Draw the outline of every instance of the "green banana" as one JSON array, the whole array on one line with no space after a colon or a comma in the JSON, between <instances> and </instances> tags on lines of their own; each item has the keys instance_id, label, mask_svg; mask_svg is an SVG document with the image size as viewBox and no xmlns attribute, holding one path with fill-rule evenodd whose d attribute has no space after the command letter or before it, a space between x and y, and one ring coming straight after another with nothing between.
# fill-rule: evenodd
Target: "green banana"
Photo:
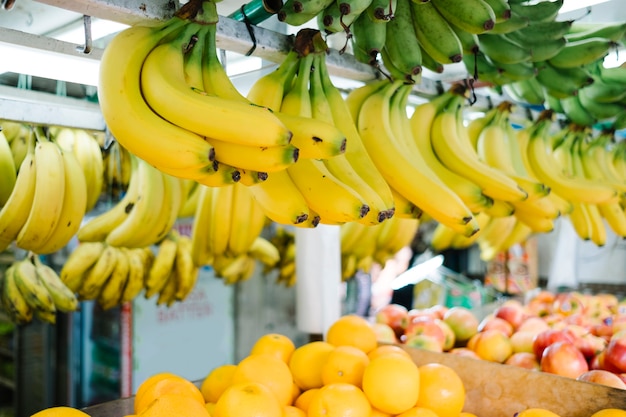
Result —
<instances>
[{"instance_id":1,"label":"green banana","mask_svg":"<svg viewBox=\"0 0 626 417\"><path fill-rule=\"evenodd\" d=\"M596 37L610 40L614 42L619 42L626 34L626 22L615 22L617 23L603 24L587 30L574 32L566 34L565 36L568 41L577 41Z\"/></svg>"},{"instance_id":2,"label":"green banana","mask_svg":"<svg viewBox=\"0 0 626 417\"><path fill-rule=\"evenodd\" d=\"M526 103L533 105L542 105L545 101L543 88L537 81L535 77L529 79L517 81L507 85L504 85L503 88L508 94L515 98L517 102Z\"/></svg>"},{"instance_id":3,"label":"green banana","mask_svg":"<svg viewBox=\"0 0 626 417\"><path fill-rule=\"evenodd\" d=\"M527 18L532 22L542 22L555 20L563 4L563 0L558 0L550 1L546 0L535 3L524 4L516 3L510 3L512 12Z\"/></svg>"},{"instance_id":4,"label":"green banana","mask_svg":"<svg viewBox=\"0 0 626 417\"><path fill-rule=\"evenodd\" d=\"M484 0L490 6L494 13L495 17L495 24L501 23L506 21L511 18L511 8L507 0Z\"/></svg>"},{"instance_id":5,"label":"green banana","mask_svg":"<svg viewBox=\"0 0 626 417\"><path fill-rule=\"evenodd\" d=\"M427 69L437 74L443 73L444 69L444 65L438 62L426 52L420 44L422 60L422 67Z\"/></svg>"},{"instance_id":6,"label":"green banana","mask_svg":"<svg viewBox=\"0 0 626 417\"><path fill-rule=\"evenodd\" d=\"M494 35L488 33L479 35L479 44L481 51L491 58L505 64L515 64L517 63L531 61L532 57L532 50L512 40L505 35Z\"/></svg>"},{"instance_id":7,"label":"green banana","mask_svg":"<svg viewBox=\"0 0 626 417\"><path fill-rule=\"evenodd\" d=\"M512 64L501 63L493 59L492 60L493 64L498 70L501 74L508 78L512 80L518 81L523 80L527 80L535 77L538 71L538 69L530 62L523 62Z\"/></svg>"},{"instance_id":8,"label":"green banana","mask_svg":"<svg viewBox=\"0 0 626 417\"><path fill-rule=\"evenodd\" d=\"M617 102L626 98L626 88L621 85L613 83L608 83L598 76L593 76L594 82L584 88L580 89L579 94L583 94L590 100L600 103L612 103Z\"/></svg>"},{"instance_id":9,"label":"green banana","mask_svg":"<svg viewBox=\"0 0 626 417\"><path fill-rule=\"evenodd\" d=\"M421 66L422 62L421 51L413 22L411 11L411 6L412 0L397 0L397 6L396 13L393 18L387 24L385 45L384 46L387 51L389 59L393 62L394 66L409 78L417 75L421 73Z\"/></svg>"},{"instance_id":10,"label":"green banana","mask_svg":"<svg viewBox=\"0 0 626 417\"><path fill-rule=\"evenodd\" d=\"M333 0L288 0L283 7L291 7L295 13L305 13L311 15L316 15L329 5Z\"/></svg>"},{"instance_id":11,"label":"green banana","mask_svg":"<svg viewBox=\"0 0 626 417\"><path fill-rule=\"evenodd\" d=\"M387 28L387 23L383 22L373 21L367 13L362 13L353 23L351 27L352 35L352 43L355 57L360 61L371 65L377 58L385 43ZM358 50L363 51L363 59L360 59L356 52Z\"/></svg>"},{"instance_id":12,"label":"green banana","mask_svg":"<svg viewBox=\"0 0 626 417\"><path fill-rule=\"evenodd\" d=\"M499 73L498 69L489 58L483 53L479 52L474 54L467 54L463 56L463 61L469 73L472 74L475 79L483 79L484 76L495 76Z\"/></svg>"},{"instance_id":13,"label":"green banana","mask_svg":"<svg viewBox=\"0 0 626 417\"><path fill-rule=\"evenodd\" d=\"M563 111L567 119L576 124L582 126L591 126L597 121L581 104L577 96L569 96L571 97L564 98L560 100Z\"/></svg>"},{"instance_id":14,"label":"green banana","mask_svg":"<svg viewBox=\"0 0 626 417\"><path fill-rule=\"evenodd\" d=\"M352 22L363 12L370 6L372 0L335 0L338 4L340 12L344 17L344 22L347 18Z\"/></svg>"},{"instance_id":15,"label":"green banana","mask_svg":"<svg viewBox=\"0 0 626 417\"><path fill-rule=\"evenodd\" d=\"M345 15L341 12L337 1L333 1L321 12L317 16L318 27L327 34L343 32L349 33L349 28L353 21L356 19L357 15Z\"/></svg>"},{"instance_id":16,"label":"green banana","mask_svg":"<svg viewBox=\"0 0 626 417\"><path fill-rule=\"evenodd\" d=\"M548 92L548 91L544 89L544 94L546 105L547 108L553 110L554 112L564 114L564 112L563 108L561 104L561 100Z\"/></svg>"},{"instance_id":17,"label":"green banana","mask_svg":"<svg viewBox=\"0 0 626 417\"><path fill-rule=\"evenodd\" d=\"M602 38L588 38L583 40L568 42L558 53L548 61L554 66L560 68L567 68L580 67L602 58L608 54L611 47L615 46L615 42Z\"/></svg>"},{"instance_id":18,"label":"green banana","mask_svg":"<svg viewBox=\"0 0 626 417\"><path fill-rule=\"evenodd\" d=\"M518 31L529 26L531 22L528 18L524 17L512 12L511 16L508 20L501 22L495 24L492 30L489 31L489 33L494 34L506 34Z\"/></svg>"},{"instance_id":19,"label":"green banana","mask_svg":"<svg viewBox=\"0 0 626 417\"><path fill-rule=\"evenodd\" d=\"M289 4L292 3L292 0L288 0L283 6L277 13L277 19L281 22L295 27L300 26L314 19L319 14L300 13L296 13L293 9L293 7L289 7Z\"/></svg>"},{"instance_id":20,"label":"green banana","mask_svg":"<svg viewBox=\"0 0 626 417\"><path fill-rule=\"evenodd\" d=\"M496 17L494 11L486 1L482 0L465 0L461 1L455 0L430 0L434 5L445 18L449 22L471 33L478 34L484 33L494 28Z\"/></svg>"},{"instance_id":21,"label":"green banana","mask_svg":"<svg viewBox=\"0 0 626 417\"><path fill-rule=\"evenodd\" d=\"M547 61L556 56L566 45L567 41L563 37L558 39L548 40L539 43L533 44L532 49L532 55L531 62L542 62Z\"/></svg>"},{"instance_id":22,"label":"green banana","mask_svg":"<svg viewBox=\"0 0 626 417\"><path fill-rule=\"evenodd\" d=\"M411 8L415 32L420 45L435 61L444 64L460 62L463 57L463 49L459 39L444 16L438 10L432 2L418 3L411 1Z\"/></svg>"},{"instance_id":23,"label":"green banana","mask_svg":"<svg viewBox=\"0 0 626 417\"><path fill-rule=\"evenodd\" d=\"M522 38L531 43L539 43L548 40L558 39L564 37L570 30L574 21L572 20L565 20L563 21L547 21L543 22L539 21L532 21L527 27L519 29L516 33Z\"/></svg>"},{"instance_id":24,"label":"green banana","mask_svg":"<svg viewBox=\"0 0 626 417\"><path fill-rule=\"evenodd\" d=\"M387 22L394 16L397 4L396 0L372 0L369 6L364 13L367 13L371 20L377 22Z\"/></svg>"},{"instance_id":25,"label":"green banana","mask_svg":"<svg viewBox=\"0 0 626 417\"><path fill-rule=\"evenodd\" d=\"M626 86L626 67L613 67L609 68L605 67L599 60L595 64L599 76L603 82L610 83L619 84L623 87Z\"/></svg>"},{"instance_id":26,"label":"green banana","mask_svg":"<svg viewBox=\"0 0 626 417\"><path fill-rule=\"evenodd\" d=\"M581 105L592 117L599 121L611 118L616 116L625 110L626 110L626 105L614 102L600 102L595 100L586 93L587 88L580 89L578 93L578 98Z\"/></svg>"},{"instance_id":27,"label":"green banana","mask_svg":"<svg viewBox=\"0 0 626 417\"><path fill-rule=\"evenodd\" d=\"M468 32L452 24L449 25L453 30L457 36L461 44L464 55L467 54L471 54L475 53L479 51L479 43L477 35Z\"/></svg>"},{"instance_id":28,"label":"green banana","mask_svg":"<svg viewBox=\"0 0 626 417\"><path fill-rule=\"evenodd\" d=\"M543 66L538 72L536 77L537 81L552 92L558 92L566 96L572 95L576 93L578 89L593 82L592 76L584 77L584 73L579 72L574 69L569 73L565 73L560 69L554 67L548 64ZM576 71L579 74L575 74Z\"/></svg>"}]
</instances>

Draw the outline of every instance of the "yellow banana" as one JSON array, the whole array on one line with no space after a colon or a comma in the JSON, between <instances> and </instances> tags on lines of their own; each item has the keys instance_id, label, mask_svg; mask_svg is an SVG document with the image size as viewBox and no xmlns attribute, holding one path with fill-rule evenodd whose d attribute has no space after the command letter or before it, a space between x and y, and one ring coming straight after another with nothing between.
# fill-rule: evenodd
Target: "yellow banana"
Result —
<instances>
[{"instance_id":1,"label":"yellow banana","mask_svg":"<svg viewBox=\"0 0 626 417\"><path fill-rule=\"evenodd\" d=\"M212 190L208 187L200 186L198 201L195 212L191 235L192 243L191 251L194 264L198 267L204 266L213 262L213 255L208 246L209 230L211 219L213 203L213 195Z\"/></svg>"},{"instance_id":2,"label":"yellow banana","mask_svg":"<svg viewBox=\"0 0 626 417\"><path fill-rule=\"evenodd\" d=\"M63 266L60 273L61 280L74 292L78 291L87 273L90 269L97 261L101 256L105 248L104 242L99 241L97 242L85 242L80 244L70 253Z\"/></svg>"},{"instance_id":3,"label":"yellow banana","mask_svg":"<svg viewBox=\"0 0 626 417\"><path fill-rule=\"evenodd\" d=\"M261 262L266 266L271 267L277 264L280 260L280 254L277 248L268 240L260 236L258 236L253 242L248 251L247 255Z\"/></svg>"},{"instance_id":4,"label":"yellow banana","mask_svg":"<svg viewBox=\"0 0 626 417\"><path fill-rule=\"evenodd\" d=\"M254 241L261 233L265 225L266 216L258 203L254 198L250 190L246 186L239 184L235 184L233 191L233 199L231 207L232 212L230 218L231 222L230 229L230 233L228 237L228 247L227 252L231 255L239 255L247 252Z\"/></svg>"},{"instance_id":5,"label":"yellow banana","mask_svg":"<svg viewBox=\"0 0 626 417\"><path fill-rule=\"evenodd\" d=\"M27 250L32 250L46 243L54 231L62 212L65 188L64 164L60 149L55 143L43 139L35 146L35 190L32 203L28 217L16 238L17 247Z\"/></svg>"},{"instance_id":6,"label":"yellow banana","mask_svg":"<svg viewBox=\"0 0 626 417\"><path fill-rule=\"evenodd\" d=\"M292 225L300 224L306 221L309 217L309 208L307 202L290 176L286 171L280 171L268 176L267 180L258 184L249 187L254 197L263 209L267 217L273 221L281 224Z\"/></svg>"},{"instance_id":7,"label":"yellow banana","mask_svg":"<svg viewBox=\"0 0 626 417\"><path fill-rule=\"evenodd\" d=\"M51 267L42 263L38 257L34 257L34 261L36 269L36 273L50 295L57 311L69 312L77 310L79 306L78 301L74 293L68 286L64 284L57 272Z\"/></svg>"},{"instance_id":8,"label":"yellow banana","mask_svg":"<svg viewBox=\"0 0 626 417\"><path fill-rule=\"evenodd\" d=\"M145 290L145 298L150 298L161 291L166 284L172 271L175 269L175 263L177 252L177 244L173 237L167 237L159 244L157 253L155 257L144 284Z\"/></svg>"},{"instance_id":9,"label":"yellow banana","mask_svg":"<svg viewBox=\"0 0 626 417\"><path fill-rule=\"evenodd\" d=\"M177 250L175 262L177 285L177 290L175 296L177 300L184 300L193 289L197 281L198 277L199 268L194 265L191 252L191 239L186 236L179 236L177 243Z\"/></svg>"},{"instance_id":10,"label":"yellow banana","mask_svg":"<svg viewBox=\"0 0 626 417\"><path fill-rule=\"evenodd\" d=\"M100 256L89 270L85 274L78 292L79 296L84 300L92 300L96 299L105 284L115 269L119 256L119 249L109 245L107 245Z\"/></svg>"},{"instance_id":11,"label":"yellow banana","mask_svg":"<svg viewBox=\"0 0 626 417\"><path fill-rule=\"evenodd\" d=\"M31 258L32 254L24 259L16 263L14 273L14 277L17 287L27 303L35 312L40 310L51 313L55 313L56 309L54 301L43 282L37 274L36 269Z\"/></svg>"},{"instance_id":12,"label":"yellow banana","mask_svg":"<svg viewBox=\"0 0 626 417\"><path fill-rule=\"evenodd\" d=\"M0 280L0 298L1 302L0 305L12 321L18 324L24 324L32 321L33 315L33 310L22 295L17 286L14 273L16 268L14 264L12 264L5 270L4 275Z\"/></svg>"},{"instance_id":13,"label":"yellow banana","mask_svg":"<svg viewBox=\"0 0 626 417\"><path fill-rule=\"evenodd\" d=\"M147 278L154 256L152 252L149 248L137 248L135 249L128 249L127 255L129 259L129 267L128 276L124 287L121 293L120 300L121 303L132 301L135 297L139 295L144 288L144 278Z\"/></svg>"},{"instance_id":14,"label":"yellow banana","mask_svg":"<svg viewBox=\"0 0 626 417\"><path fill-rule=\"evenodd\" d=\"M16 166L9 142L5 136L4 132L0 131L0 177L2 180L0 183L0 207L4 206L10 197L16 182L17 172Z\"/></svg>"},{"instance_id":15,"label":"yellow banana","mask_svg":"<svg viewBox=\"0 0 626 417\"><path fill-rule=\"evenodd\" d=\"M120 304L122 292L125 286L129 276L130 266L130 260L127 253L128 249L124 248L119 248L115 267L97 297L97 301L101 308L105 310L112 308Z\"/></svg>"},{"instance_id":16,"label":"yellow banana","mask_svg":"<svg viewBox=\"0 0 626 417\"><path fill-rule=\"evenodd\" d=\"M217 156L221 162L244 169L266 172L270 173L285 169L289 166L297 161L299 157L299 149L291 144L272 146L260 146L242 145L237 143L218 140L207 138L207 141L214 147Z\"/></svg>"}]
</instances>

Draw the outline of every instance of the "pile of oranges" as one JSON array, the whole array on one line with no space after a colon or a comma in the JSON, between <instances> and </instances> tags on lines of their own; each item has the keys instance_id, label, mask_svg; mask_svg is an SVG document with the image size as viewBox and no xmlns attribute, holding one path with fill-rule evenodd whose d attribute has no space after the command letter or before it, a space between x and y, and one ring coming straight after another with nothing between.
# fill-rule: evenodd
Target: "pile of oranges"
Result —
<instances>
[{"instance_id":1,"label":"pile of oranges","mask_svg":"<svg viewBox=\"0 0 626 417\"><path fill-rule=\"evenodd\" d=\"M450 367L434 362L418 367L407 352L397 345L378 345L375 331L366 319L353 315L340 317L329 329L324 341L314 341L298 347L287 337L279 334L267 334L258 339L247 356L237 364L226 364L211 370L199 387L188 380L172 373L159 373L148 378L139 386L134 401L134 413L123 417L420 417L477 417L465 410L465 388L458 374ZM66 407L53 407L30 417L89 417L84 412ZM548 410L538 408L521 411L515 417L560 417ZM626 417L626 411L608 408L590 417Z\"/></svg>"}]
</instances>

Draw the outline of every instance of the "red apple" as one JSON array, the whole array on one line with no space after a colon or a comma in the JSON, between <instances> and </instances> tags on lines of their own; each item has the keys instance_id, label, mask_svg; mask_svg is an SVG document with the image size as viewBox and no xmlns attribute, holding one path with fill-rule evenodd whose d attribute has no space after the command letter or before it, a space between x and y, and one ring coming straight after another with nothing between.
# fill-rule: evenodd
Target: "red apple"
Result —
<instances>
[{"instance_id":1,"label":"red apple","mask_svg":"<svg viewBox=\"0 0 626 417\"><path fill-rule=\"evenodd\" d=\"M572 378L576 378L580 375L589 370L588 364L582 353L575 347L573 343L565 341L561 341L550 344L543 352L540 362L541 370L550 373Z\"/></svg>"},{"instance_id":2,"label":"red apple","mask_svg":"<svg viewBox=\"0 0 626 417\"><path fill-rule=\"evenodd\" d=\"M398 304L387 304L378 309L375 314L375 321L378 323L385 323L393 329L397 337L403 334L408 322L408 311L406 307Z\"/></svg>"},{"instance_id":3,"label":"red apple","mask_svg":"<svg viewBox=\"0 0 626 417\"><path fill-rule=\"evenodd\" d=\"M442 320L446 312L449 308L443 305L438 304L427 308L426 311L435 315L435 317Z\"/></svg>"},{"instance_id":4,"label":"red apple","mask_svg":"<svg viewBox=\"0 0 626 417\"><path fill-rule=\"evenodd\" d=\"M489 315L484 318L480 322L478 326L478 331L480 332L491 329L500 331L508 337L512 335L514 330L513 325L509 322L499 317L496 317L492 315Z\"/></svg>"},{"instance_id":5,"label":"red apple","mask_svg":"<svg viewBox=\"0 0 626 417\"><path fill-rule=\"evenodd\" d=\"M587 333L579 337L575 338L574 344L581 352L586 357L588 361L595 357L599 353L605 349L607 345L607 341L603 338L594 335L590 333Z\"/></svg>"},{"instance_id":6,"label":"red apple","mask_svg":"<svg viewBox=\"0 0 626 417\"><path fill-rule=\"evenodd\" d=\"M445 323L442 319L435 319L434 321L442 330L445 336L445 339L443 345L443 350L448 351L454 347L455 343L455 335L453 331L449 325Z\"/></svg>"},{"instance_id":7,"label":"red apple","mask_svg":"<svg viewBox=\"0 0 626 417\"><path fill-rule=\"evenodd\" d=\"M531 370L540 370L540 365L536 358L534 354L529 352L515 352L504 362L505 364L519 367Z\"/></svg>"},{"instance_id":8,"label":"red apple","mask_svg":"<svg viewBox=\"0 0 626 417\"><path fill-rule=\"evenodd\" d=\"M600 384L607 386L626 390L626 383L617 375L609 371L596 369L597 370L590 370L580 375L575 379L582 381L590 382Z\"/></svg>"},{"instance_id":9,"label":"red apple","mask_svg":"<svg viewBox=\"0 0 626 417\"><path fill-rule=\"evenodd\" d=\"M593 335L604 338L605 340L609 340L613 333L612 325L605 322L593 325L590 327L590 331Z\"/></svg>"},{"instance_id":10,"label":"red apple","mask_svg":"<svg viewBox=\"0 0 626 417\"><path fill-rule=\"evenodd\" d=\"M461 306L456 306L450 308L444 315L443 320L453 329L457 343L462 343L468 341L475 333L476 335L479 322L476 316L472 312L471 310Z\"/></svg>"},{"instance_id":11,"label":"red apple","mask_svg":"<svg viewBox=\"0 0 626 417\"><path fill-rule=\"evenodd\" d=\"M550 329L539 333L534 337L533 344L533 350L537 358L539 361L542 357L543 352L547 347L556 342L565 342L574 343L574 337L569 331L565 330Z\"/></svg>"},{"instance_id":12,"label":"red apple","mask_svg":"<svg viewBox=\"0 0 626 417\"><path fill-rule=\"evenodd\" d=\"M560 293L557 294L553 303L553 311L561 314L564 316L568 316L577 313L584 313L585 307L580 295L573 293Z\"/></svg>"},{"instance_id":13,"label":"red apple","mask_svg":"<svg viewBox=\"0 0 626 417\"><path fill-rule=\"evenodd\" d=\"M398 340L394 331L390 326L384 323L373 323L372 326L377 337L377 341L383 343L398 343Z\"/></svg>"},{"instance_id":14,"label":"red apple","mask_svg":"<svg viewBox=\"0 0 626 417\"><path fill-rule=\"evenodd\" d=\"M408 324L405 330L404 337L407 340L416 335L427 335L433 338L443 347L446 337L441 327L435 323L435 319L425 316L413 318Z\"/></svg>"},{"instance_id":15,"label":"red apple","mask_svg":"<svg viewBox=\"0 0 626 417\"><path fill-rule=\"evenodd\" d=\"M511 335L510 339L513 350L514 353L519 352L525 352L534 354L533 345L534 339L536 334L532 332L528 331L517 331Z\"/></svg>"},{"instance_id":16,"label":"red apple","mask_svg":"<svg viewBox=\"0 0 626 417\"><path fill-rule=\"evenodd\" d=\"M494 362L503 363L509 358L513 352L512 346L509 338L500 331L498 330L491 329L478 333L472 338L473 340L471 349L475 351L478 356L483 359Z\"/></svg>"},{"instance_id":17,"label":"red apple","mask_svg":"<svg viewBox=\"0 0 626 417\"><path fill-rule=\"evenodd\" d=\"M503 319L510 323L514 329L517 329L526 317L524 310L521 304L515 303L509 302L511 303L506 303L496 308L493 313L495 317Z\"/></svg>"},{"instance_id":18,"label":"red apple","mask_svg":"<svg viewBox=\"0 0 626 417\"><path fill-rule=\"evenodd\" d=\"M405 345L410 347L423 349L435 352L443 352L443 347L439 340L429 335L425 334L415 334L406 338Z\"/></svg>"},{"instance_id":19,"label":"red apple","mask_svg":"<svg viewBox=\"0 0 626 417\"><path fill-rule=\"evenodd\" d=\"M546 322L546 321L539 317L527 317L520 325L516 330L518 332L523 332L521 331L530 332L536 334L541 332L550 328Z\"/></svg>"},{"instance_id":20,"label":"red apple","mask_svg":"<svg viewBox=\"0 0 626 417\"><path fill-rule=\"evenodd\" d=\"M419 317L427 317L433 319L437 317L437 313L434 312L429 310L428 308L423 308L425 309L412 309L408 311L408 322L409 322L413 319Z\"/></svg>"},{"instance_id":21,"label":"red apple","mask_svg":"<svg viewBox=\"0 0 626 417\"><path fill-rule=\"evenodd\" d=\"M604 367L608 370L612 371L617 369L617 373L626 373L626 338L613 338L608 344L605 350L604 363Z\"/></svg>"},{"instance_id":22,"label":"red apple","mask_svg":"<svg viewBox=\"0 0 626 417\"><path fill-rule=\"evenodd\" d=\"M449 353L453 355L456 355L480 360L481 358L472 350L468 348L464 347L457 347L450 350Z\"/></svg>"},{"instance_id":23,"label":"red apple","mask_svg":"<svg viewBox=\"0 0 626 417\"><path fill-rule=\"evenodd\" d=\"M617 314L611 317L612 329L613 333L616 333L622 330L626 329L626 314Z\"/></svg>"},{"instance_id":24,"label":"red apple","mask_svg":"<svg viewBox=\"0 0 626 417\"><path fill-rule=\"evenodd\" d=\"M552 302L548 302L537 300L531 300L526 304L525 308L526 312L529 316L542 317L552 314Z\"/></svg>"}]
</instances>

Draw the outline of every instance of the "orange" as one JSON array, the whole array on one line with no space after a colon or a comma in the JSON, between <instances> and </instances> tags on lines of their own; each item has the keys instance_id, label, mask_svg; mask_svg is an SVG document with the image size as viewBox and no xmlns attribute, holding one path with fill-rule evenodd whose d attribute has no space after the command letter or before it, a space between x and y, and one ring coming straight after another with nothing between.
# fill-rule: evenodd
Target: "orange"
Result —
<instances>
[{"instance_id":1,"label":"orange","mask_svg":"<svg viewBox=\"0 0 626 417\"><path fill-rule=\"evenodd\" d=\"M283 417L307 417L306 413L300 409L294 406L285 406Z\"/></svg>"},{"instance_id":2,"label":"orange","mask_svg":"<svg viewBox=\"0 0 626 417\"><path fill-rule=\"evenodd\" d=\"M597 411L590 417L626 417L626 410L613 408L608 408Z\"/></svg>"},{"instance_id":3,"label":"orange","mask_svg":"<svg viewBox=\"0 0 626 417\"><path fill-rule=\"evenodd\" d=\"M271 333L262 336L255 342L250 351L250 355L265 353L273 355L287 363L291 355L295 349L294 343L286 336L275 333Z\"/></svg>"},{"instance_id":4,"label":"orange","mask_svg":"<svg viewBox=\"0 0 626 417\"><path fill-rule=\"evenodd\" d=\"M292 384L292 391L291 400L290 404L293 404L298 397L299 397L302 392L302 391L294 381Z\"/></svg>"},{"instance_id":5,"label":"orange","mask_svg":"<svg viewBox=\"0 0 626 417\"><path fill-rule=\"evenodd\" d=\"M416 406L417 407L413 407L406 411L394 417L438 417L438 416L435 412L430 409L422 407Z\"/></svg>"},{"instance_id":6,"label":"orange","mask_svg":"<svg viewBox=\"0 0 626 417\"><path fill-rule=\"evenodd\" d=\"M370 360L381 355L392 353L403 355L408 359L412 359L409 353L400 347L395 345L378 345L375 349L371 351L367 354Z\"/></svg>"},{"instance_id":7,"label":"orange","mask_svg":"<svg viewBox=\"0 0 626 417\"><path fill-rule=\"evenodd\" d=\"M211 417L205 406L189 396L176 394L163 394L152 401L148 407L137 416L148 417L171 417L175 416L196 417Z\"/></svg>"},{"instance_id":8,"label":"orange","mask_svg":"<svg viewBox=\"0 0 626 417\"><path fill-rule=\"evenodd\" d=\"M152 375L143 381L139 386L136 393L135 392L135 397L139 397L143 396L143 392L147 390L151 385L159 381L173 377L180 378L178 375L168 372L163 372Z\"/></svg>"},{"instance_id":9,"label":"orange","mask_svg":"<svg viewBox=\"0 0 626 417\"><path fill-rule=\"evenodd\" d=\"M549 410L541 408L530 408L517 413L517 417L560 417L559 415Z\"/></svg>"},{"instance_id":10,"label":"orange","mask_svg":"<svg viewBox=\"0 0 626 417\"><path fill-rule=\"evenodd\" d=\"M320 388L314 388L302 392L294 402L294 406L302 410L306 413L312 398L316 395Z\"/></svg>"},{"instance_id":11,"label":"orange","mask_svg":"<svg viewBox=\"0 0 626 417\"><path fill-rule=\"evenodd\" d=\"M371 413L371 406L367 398L361 389L351 384L343 383L334 383L332 384L323 386L311 400L307 414L308 417L342 417L346 416L355 417L370 417Z\"/></svg>"},{"instance_id":12,"label":"orange","mask_svg":"<svg viewBox=\"0 0 626 417\"><path fill-rule=\"evenodd\" d=\"M420 388L420 373L416 363L398 354L381 355L370 361L364 372L362 385L363 390L373 407L390 414L399 414L416 405Z\"/></svg>"},{"instance_id":13,"label":"orange","mask_svg":"<svg viewBox=\"0 0 626 417\"><path fill-rule=\"evenodd\" d=\"M293 387L293 379L288 365L280 359L269 354L256 354L244 358L237 366L233 374L232 383L257 382L262 384L270 389L274 394L281 405L288 405L292 403Z\"/></svg>"},{"instance_id":14,"label":"orange","mask_svg":"<svg viewBox=\"0 0 626 417\"><path fill-rule=\"evenodd\" d=\"M464 412L466 411L459 413L459 417L479 417L475 414L470 412Z\"/></svg>"},{"instance_id":15,"label":"orange","mask_svg":"<svg viewBox=\"0 0 626 417\"><path fill-rule=\"evenodd\" d=\"M213 415L216 403L212 402L207 402L205 405L205 407L211 416L212 415Z\"/></svg>"},{"instance_id":16,"label":"orange","mask_svg":"<svg viewBox=\"0 0 626 417\"><path fill-rule=\"evenodd\" d=\"M213 369L202 382L200 389L206 402L216 402L219 397L227 387L231 385L234 372L236 370L237 366L233 364L224 364Z\"/></svg>"},{"instance_id":17,"label":"orange","mask_svg":"<svg viewBox=\"0 0 626 417\"><path fill-rule=\"evenodd\" d=\"M216 404L212 417L242 417L246 416L263 417L271 417L282 416L284 406L279 403L276 397L268 387L256 382L247 382L232 384L222 395Z\"/></svg>"},{"instance_id":18,"label":"orange","mask_svg":"<svg viewBox=\"0 0 626 417\"><path fill-rule=\"evenodd\" d=\"M153 383L143 390L139 396L135 395L134 408L135 414L140 414L147 409L154 400L166 394L174 394L180 396L186 396L191 398L200 403L204 406L205 401L200 389L187 379L177 376L172 376L160 380Z\"/></svg>"},{"instance_id":19,"label":"orange","mask_svg":"<svg viewBox=\"0 0 626 417\"><path fill-rule=\"evenodd\" d=\"M378 345L376 333L368 321L362 317L357 315L347 315L341 317L332 324L329 328L326 335L326 341L335 346L353 346L367 353L375 349Z\"/></svg>"},{"instance_id":20,"label":"orange","mask_svg":"<svg viewBox=\"0 0 626 417\"><path fill-rule=\"evenodd\" d=\"M365 368L370 361L366 353L356 347L350 346L337 346L329 355L322 368L322 381L324 385L341 382L352 384L360 388L362 383L362 379Z\"/></svg>"},{"instance_id":21,"label":"orange","mask_svg":"<svg viewBox=\"0 0 626 417\"><path fill-rule=\"evenodd\" d=\"M51 408L44 409L32 415L31 417L89 417L89 415L84 412L77 409L71 407L61 406L49 407Z\"/></svg>"},{"instance_id":22,"label":"orange","mask_svg":"<svg viewBox=\"0 0 626 417\"><path fill-rule=\"evenodd\" d=\"M320 341L316 341L305 344L297 348L293 353L289 362L289 367L295 383L303 390L307 390L313 388L318 388L323 385L321 368L335 347L328 342Z\"/></svg>"},{"instance_id":23,"label":"orange","mask_svg":"<svg viewBox=\"0 0 626 417\"><path fill-rule=\"evenodd\" d=\"M379 410L375 408L372 408L371 412L370 417L392 417L392 414L387 413Z\"/></svg>"},{"instance_id":24,"label":"orange","mask_svg":"<svg viewBox=\"0 0 626 417\"><path fill-rule=\"evenodd\" d=\"M458 417L463 409L465 402L465 390L463 382L456 372L451 368L445 365L437 363L429 363L419 367L420 379L419 398L416 406L428 408L433 411L440 417Z\"/></svg>"}]
</instances>

